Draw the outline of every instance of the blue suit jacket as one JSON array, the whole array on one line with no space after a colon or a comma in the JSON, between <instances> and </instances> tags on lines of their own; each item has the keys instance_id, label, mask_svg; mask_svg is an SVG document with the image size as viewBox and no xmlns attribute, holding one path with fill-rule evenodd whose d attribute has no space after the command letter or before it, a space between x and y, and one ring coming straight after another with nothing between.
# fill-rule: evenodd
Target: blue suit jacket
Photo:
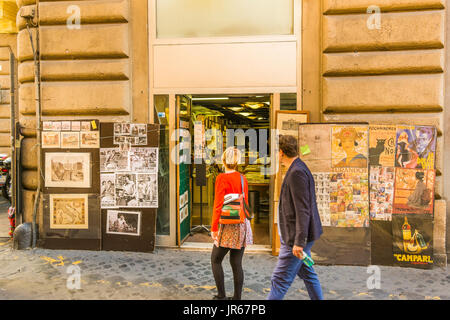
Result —
<instances>
[{"instance_id":1,"label":"blue suit jacket","mask_svg":"<svg viewBox=\"0 0 450 320\"><path fill-rule=\"evenodd\" d=\"M305 247L307 242L317 240L323 232L319 214L317 207L315 191L315 184L311 173L304 162L298 157L291 165L286 174L282 184L279 201L279 224L281 237L284 243L292 247L294 245Z\"/></svg>"}]
</instances>

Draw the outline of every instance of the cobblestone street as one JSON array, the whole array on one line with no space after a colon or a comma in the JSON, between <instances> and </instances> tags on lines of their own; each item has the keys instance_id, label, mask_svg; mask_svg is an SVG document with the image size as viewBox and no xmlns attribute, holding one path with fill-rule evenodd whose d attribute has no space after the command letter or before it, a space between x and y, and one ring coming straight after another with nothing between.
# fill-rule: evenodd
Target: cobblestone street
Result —
<instances>
[{"instance_id":1,"label":"cobblestone street","mask_svg":"<svg viewBox=\"0 0 450 320\"><path fill-rule=\"evenodd\" d=\"M177 249L158 249L153 253L106 252L37 249L18 251L12 249L11 241L0 243L0 299L172 299L209 300L216 292L210 265L210 253L206 251L184 251ZM369 276L366 267L336 266L315 266L323 287L324 299L450 299L450 271L439 268L430 270L390 267L381 267L381 289L368 290L366 283ZM266 253L253 254L249 253L244 256L244 268L245 276L243 300L265 299L270 287L270 276L278 258ZM77 290L67 290L68 268L71 264L79 266L81 271L81 288ZM303 283L297 278L288 293L285 299L309 299ZM226 256L224 266L227 295L232 295L233 289L231 269Z\"/></svg>"}]
</instances>

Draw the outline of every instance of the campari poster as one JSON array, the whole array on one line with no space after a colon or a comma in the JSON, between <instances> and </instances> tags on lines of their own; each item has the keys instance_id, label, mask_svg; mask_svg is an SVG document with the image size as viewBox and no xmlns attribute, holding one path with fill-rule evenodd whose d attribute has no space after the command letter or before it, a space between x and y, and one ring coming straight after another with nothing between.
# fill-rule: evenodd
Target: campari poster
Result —
<instances>
[{"instance_id":1,"label":"campari poster","mask_svg":"<svg viewBox=\"0 0 450 320\"><path fill-rule=\"evenodd\" d=\"M432 242L433 238L433 221L432 216L411 214L392 214L392 221L393 243L393 264L398 266L428 269L433 267L433 246Z\"/></svg>"}]
</instances>

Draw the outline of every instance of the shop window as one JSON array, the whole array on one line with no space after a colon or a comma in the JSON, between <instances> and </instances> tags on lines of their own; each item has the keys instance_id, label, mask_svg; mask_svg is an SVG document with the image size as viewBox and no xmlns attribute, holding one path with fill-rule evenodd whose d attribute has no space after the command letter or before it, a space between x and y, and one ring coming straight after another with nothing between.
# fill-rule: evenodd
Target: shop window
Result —
<instances>
[{"instance_id":1,"label":"shop window","mask_svg":"<svg viewBox=\"0 0 450 320\"><path fill-rule=\"evenodd\" d=\"M157 214L157 222L156 231L157 235L170 235L170 196L169 187L170 183L169 176L169 129L168 125L169 113L169 95L158 95L154 97L155 113L155 123L161 124L160 135L160 139L158 181L159 203Z\"/></svg>"},{"instance_id":2,"label":"shop window","mask_svg":"<svg viewBox=\"0 0 450 320\"><path fill-rule=\"evenodd\" d=\"M156 0L157 38L225 37L230 36L293 35L294 13L294 0Z\"/></svg>"}]
</instances>

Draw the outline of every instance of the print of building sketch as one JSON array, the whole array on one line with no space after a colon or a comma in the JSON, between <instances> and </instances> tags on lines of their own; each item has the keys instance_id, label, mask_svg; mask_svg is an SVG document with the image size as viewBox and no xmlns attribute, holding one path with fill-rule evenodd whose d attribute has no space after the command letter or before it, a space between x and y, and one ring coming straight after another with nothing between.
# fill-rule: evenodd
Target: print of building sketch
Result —
<instances>
[{"instance_id":1,"label":"print of building sketch","mask_svg":"<svg viewBox=\"0 0 450 320\"><path fill-rule=\"evenodd\" d=\"M369 165L374 166L378 166L393 167L395 159L395 148L396 126L390 125L369 125Z\"/></svg>"},{"instance_id":2,"label":"print of building sketch","mask_svg":"<svg viewBox=\"0 0 450 320\"><path fill-rule=\"evenodd\" d=\"M391 221L392 217L394 192L395 172L395 167L390 167L370 166L370 218L374 220L378 220Z\"/></svg>"},{"instance_id":3,"label":"print of building sketch","mask_svg":"<svg viewBox=\"0 0 450 320\"><path fill-rule=\"evenodd\" d=\"M323 172L316 172L312 173L314 180L315 184L316 198L317 206L322 224L324 226L331 226L330 203L330 181L331 173Z\"/></svg>"},{"instance_id":4,"label":"print of building sketch","mask_svg":"<svg viewBox=\"0 0 450 320\"><path fill-rule=\"evenodd\" d=\"M115 182L116 192L116 206L121 207L139 207L138 192L136 177L136 173L117 173Z\"/></svg>"},{"instance_id":5,"label":"print of building sketch","mask_svg":"<svg viewBox=\"0 0 450 320\"><path fill-rule=\"evenodd\" d=\"M42 148L60 148L60 132L57 132L46 131L42 132Z\"/></svg>"},{"instance_id":6,"label":"print of building sketch","mask_svg":"<svg viewBox=\"0 0 450 320\"><path fill-rule=\"evenodd\" d=\"M99 132L100 131L89 131L87 132L80 132L80 148L99 148L100 143Z\"/></svg>"},{"instance_id":7,"label":"print of building sketch","mask_svg":"<svg viewBox=\"0 0 450 320\"><path fill-rule=\"evenodd\" d=\"M130 171L137 172L157 172L158 168L158 148L138 148L132 147L130 154L130 167L131 165Z\"/></svg>"},{"instance_id":8,"label":"print of building sketch","mask_svg":"<svg viewBox=\"0 0 450 320\"><path fill-rule=\"evenodd\" d=\"M81 131L91 131L91 122L89 121L82 121L81 124Z\"/></svg>"},{"instance_id":9,"label":"print of building sketch","mask_svg":"<svg viewBox=\"0 0 450 320\"><path fill-rule=\"evenodd\" d=\"M100 176L101 192L100 190L101 202L101 208L109 208L116 207L115 192L115 174L113 173L111 174L101 174Z\"/></svg>"},{"instance_id":10,"label":"print of building sketch","mask_svg":"<svg viewBox=\"0 0 450 320\"><path fill-rule=\"evenodd\" d=\"M396 168L395 181L393 213L400 214L409 214L413 213L422 214L433 214L434 198L435 170L412 169Z\"/></svg>"},{"instance_id":11,"label":"print of building sketch","mask_svg":"<svg viewBox=\"0 0 450 320\"><path fill-rule=\"evenodd\" d=\"M299 123L308 123L309 116L308 112L298 111L277 111L276 116L276 129L278 129L280 135L291 135L297 138L299 131Z\"/></svg>"},{"instance_id":12,"label":"print of building sketch","mask_svg":"<svg viewBox=\"0 0 450 320\"><path fill-rule=\"evenodd\" d=\"M145 207L158 208L158 181L157 172L149 174L145 173L141 173L137 174L137 178L138 204L139 207Z\"/></svg>"},{"instance_id":13,"label":"print of building sketch","mask_svg":"<svg viewBox=\"0 0 450 320\"><path fill-rule=\"evenodd\" d=\"M396 143L395 166L405 168L411 168L434 169L435 165L436 139L437 132L435 126L397 126Z\"/></svg>"},{"instance_id":14,"label":"print of building sketch","mask_svg":"<svg viewBox=\"0 0 450 320\"><path fill-rule=\"evenodd\" d=\"M342 125L334 125L332 128L332 134L331 138L332 144L332 168L339 168L348 167L351 168L368 168L368 126L354 125L356 126Z\"/></svg>"},{"instance_id":15,"label":"print of building sketch","mask_svg":"<svg viewBox=\"0 0 450 320\"><path fill-rule=\"evenodd\" d=\"M141 232L141 212L120 211L112 210L108 210L107 213L106 234L110 234L127 235L136 236L140 236Z\"/></svg>"},{"instance_id":16,"label":"print of building sketch","mask_svg":"<svg viewBox=\"0 0 450 320\"><path fill-rule=\"evenodd\" d=\"M69 153L45 153L45 187L85 188L91 188L91 164L90 153Z\"/></svg>"},{"instance_id":17,"label":"print of building sketch","mask_svg":"<svg viewBox=\"0 0 450 320\"><path fill-rule=\"evenodd\" d=\"M305 124L299 126L299 132L298 136L299 140L299 157L307 164L309 169L313 172L331 172L331 138L330 133L331 129L331 125L311 125ZM309 151L302 153L302 147Z\"/></svg>"},{"instance_id":18,"label":"print of building sketch","mask_svg":"<svg viewBox=\"0 0 450 320\"><path fill-rule=\"evenodd\" d=\"M342 227L369 227L369 203L368 176L367 169L334 168L330 178L330 204L331 226Z\"/></svg>"},{"instance_id":19,"label":"print of building sketch","mask_svg":"<svg viewBox=\"0 0 450 320\"><path fill-rule=\"evenodd\" d=\"M50 229L88 229L88 194L50 194Z\"/></svg>"},{"instance_id":20,"label":"print of building sketch","mask_svg":"<svg viewBox=\"0 0 450 320\"><path fill-rule=\"evenodd\" d=\"M61 132L61 148L79 148L80 146L80 137L79 132Z\"/></svg>"},{"instance_id":21,"label":"print of building sketch","mask_svg":"<svg viewBox=\"0 0 450 320\"><path fill-rule=\"evenodd\" d=\"M113 143L118 145L123 143L127 143L135 146L138 145L147 145L147 124L117 123L114 123L114 134Z\"/></svg>"},{"instance_id":22,"label":"print of building sketch","mask_svg":"<svg viewBox=\"0 0 450 320\"><path fill-rule=\"evenodd\" d=\"M53 127L52 122L50 121L43 121L42 126L43 126L43 130L46 131L51 131Z\"/></svg>"},{"instance_id":23,"label":"print of building sketch","mask_svg":"<svg viewBox=\"0 0 450 320\"><path fill-rule=\"evenodd\" d=\"M129 171L130 166L129 161L129 156L128 152L122 151L118 148L100 148L100 171L103 172L126 171Z\"/></svg>"}]
</instances>

